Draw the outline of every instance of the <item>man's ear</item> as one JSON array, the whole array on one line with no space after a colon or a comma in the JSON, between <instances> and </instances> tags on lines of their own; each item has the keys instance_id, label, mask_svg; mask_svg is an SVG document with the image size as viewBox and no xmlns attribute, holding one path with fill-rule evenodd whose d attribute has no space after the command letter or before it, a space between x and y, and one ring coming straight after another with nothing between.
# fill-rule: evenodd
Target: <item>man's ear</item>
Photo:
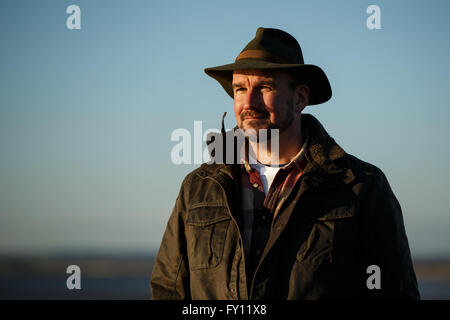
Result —
<instances>
[{"instance_id":1,"label":"man's ear","mask_svg":"<svg viewBox=\"0 0 450 320\"><path fill-rule=\"evenodd\" d=\"M301 112L307 106L309 102L310 90L308 86L301 84L295 88L294 94L295 98L296 111Z\"/></svg>"}]
</instances>

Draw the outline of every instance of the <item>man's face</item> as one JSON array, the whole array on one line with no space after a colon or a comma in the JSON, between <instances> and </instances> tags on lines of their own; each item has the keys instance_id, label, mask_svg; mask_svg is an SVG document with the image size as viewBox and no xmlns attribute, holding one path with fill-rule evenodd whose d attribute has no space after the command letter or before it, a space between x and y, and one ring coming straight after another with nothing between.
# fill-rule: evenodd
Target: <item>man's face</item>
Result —
<instances>
[{"instance_id":1,"label":"man's face","mask_svg":"<svg viewBox=\"0 0 450 320\"><path fill-rule=\"evenodd\" d=\"M295 117L295 98L295 91L292 87L292 78L286 71L274 70L235 70L233 74L234 110L237 123L239 128L245 131L253 128L257 133L259 129L280 129L280 134L292 125Z\"/></svg>"}]
</instances>

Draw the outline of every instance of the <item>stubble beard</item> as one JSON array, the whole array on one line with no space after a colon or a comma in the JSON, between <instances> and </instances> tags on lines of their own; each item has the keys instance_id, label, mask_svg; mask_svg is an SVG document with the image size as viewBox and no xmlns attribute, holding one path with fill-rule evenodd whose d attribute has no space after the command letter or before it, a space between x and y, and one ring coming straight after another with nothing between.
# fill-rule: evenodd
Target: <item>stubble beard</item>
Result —
<instances>
[{"instance_id":1,"label":"stubble beard","mask_svg":"<svg viewBox=\"0 0 450 320\"><path fill-rule=\"evenodd\" d=\"M267 140L271 140L271 133L272 129L277 129L279 134L280 135L289 128L292 124L294 120L295 116L295 107L293 103L293 99L291 97L287 102L287 107L282 122L278 124L273 123L270 119L270 114L267 112L262 112L251 110L241 113L240 118L240 123L239 127L242 131L246 132L251 129L255 131L257 140L259 142L267 136ZM261 119L247 121L246 126L243 125L245 116L257 117L261 117ZM261 134L260 130L267 130L267 135ZM261 123L263 119L265 123Z\"/></svg>"}]
</instances>

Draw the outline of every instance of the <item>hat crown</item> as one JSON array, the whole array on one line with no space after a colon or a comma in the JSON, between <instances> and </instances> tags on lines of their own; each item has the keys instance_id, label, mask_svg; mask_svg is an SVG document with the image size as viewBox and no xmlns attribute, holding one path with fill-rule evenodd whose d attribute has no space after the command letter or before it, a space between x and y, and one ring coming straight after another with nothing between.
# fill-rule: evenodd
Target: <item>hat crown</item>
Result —
<instances>
[{"instance_id":1,"label":"hat crown","mask_svg":"<svg viewBox=\"0 0 450 320\"><path fill-rule=\"evenodd\" d=\"M283 63L294 64L304 64L301 48L296 39L288 33L279 29L258 27L255 36L246 46L239 55L246 58L250 58L242 54L247 51L250 52L259 51L267 53L265 60L271 61L272 60L276 60L283 61Z\"/></svg>"},{"instance_id":2,"label":"hat crown","mask_svg":"<svg viewBox=\"0 0 450 320\"><path fill-rule=\"evenodd\" d=\"M224 65L205 69L205 72L219 82L231 98L234 98L234 92L232 84L234 70L285 70L298 79L300 83L308 86L310 90L309 105L319 104L329 100L332 95L331 87L327 77L321 68L315 65L309 64L304 64L302 52L299 44L296 39L286 32L278 29L260 27L257 29L255 37L250 41L236 58L234 63Z\"/></svg>"}]
</instances>

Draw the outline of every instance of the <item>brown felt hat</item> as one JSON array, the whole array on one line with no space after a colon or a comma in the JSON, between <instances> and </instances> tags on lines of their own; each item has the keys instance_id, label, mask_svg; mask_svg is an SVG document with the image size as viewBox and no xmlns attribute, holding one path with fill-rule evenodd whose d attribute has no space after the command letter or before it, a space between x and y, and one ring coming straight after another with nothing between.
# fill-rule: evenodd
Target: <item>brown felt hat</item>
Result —
<instances>
[{"instance_id":1,"label":"brown felt hat","mask_svg":"<svg viewBox=\"0 0 450 320\"><path fill-rule=\"evenodd\" d=\"M303 84L307 85L310 90L309 104L312 105L323 103L329 100L332 94L330 84L323 70L317 66L304 63L302 52L300 46L295 38L286 32L278 29L259 27L255 36L240 53L237 57L234 63L205 69L207 74L218 81L229 95L233 98L232 80L233 70L266 69L285 69L293 75Z\"/></svg>"}]
</instances>

